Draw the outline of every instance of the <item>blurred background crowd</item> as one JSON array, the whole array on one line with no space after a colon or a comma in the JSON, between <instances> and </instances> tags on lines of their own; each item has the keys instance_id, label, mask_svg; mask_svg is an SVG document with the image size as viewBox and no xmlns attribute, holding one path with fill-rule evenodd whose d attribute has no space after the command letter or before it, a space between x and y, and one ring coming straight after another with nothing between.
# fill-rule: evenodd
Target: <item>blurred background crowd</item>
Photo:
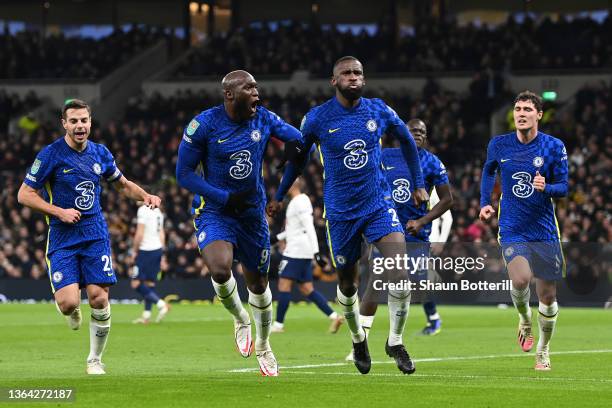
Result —
<instances>
[{"instance_id":1,"label":"blurred background crowd","mask_svg":"<svg viewBox=\"0 0 612 408\"><path fill-rule=\"evenodd\" d=\"M612 67L612 19L608 16L601 24L589 18L553 21L549 18L537 21L528 17L519 24L512 15L505 23L492 27L482 24L459 25L456 20L421 19L411 30L405 30L396 37L391 22L383 19L374 30L342 31L336 26L290 22L273 27L266 24L238 29L211 37L200 47L195 49L173 74L176 78L211 75L229 71L233 67L242 66L254 74L288 75L297 70L304 70L322 77L328 77L329 67L339 55L361 55L367 72L387 73L392 72L450 72L479 70L485 67L506 71Z\"/></svg>"}]
</instances>

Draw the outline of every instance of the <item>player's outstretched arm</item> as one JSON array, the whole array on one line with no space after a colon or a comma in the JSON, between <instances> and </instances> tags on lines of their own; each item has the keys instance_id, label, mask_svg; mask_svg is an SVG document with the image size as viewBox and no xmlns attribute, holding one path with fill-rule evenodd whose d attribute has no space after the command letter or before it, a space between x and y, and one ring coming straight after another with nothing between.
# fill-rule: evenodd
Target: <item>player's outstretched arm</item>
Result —
<instances>
[{"instance_id":1,"label":"player's outstretched arm","mask_svg":"<svg viewBox=\"0 0 612 408\"><path fill-rule=\"evenodd\" d=\"M480 207L481 205L480 219L483 221L491 217L490 216L495 212L490 204L491 204L491 196L495 183L496 174L498 169L498 163L495 156L495 139L493 139L488 143L487 156L481 175L481 188ZM485 211L485 207L489 207L490 208Z\"/></svg>"},{"instance_id":2,"label":"player's outstretched arm","mask_svg":"<svg viewBox=\"0 0 612 408\"><path fill-rule=\"evenodd\" d=\"M80 220L81 213L75 209L64 209L49 203L42 198L38 193L38 191L24 183L21 186L18 192L18 202L23 205L40 212L48 216L56 217L57 218L64 223L73 224Z\"/></svg>"},{"instance_id":3,"label":"player's outstretched arm","mask_svg":"<svg viewBox=\"0 0 612 408\"><path fill-rule=\"evenodd\" d=\"M451 190L449 184L443 184L435 187L439 198L439 200L429 212L422 217L416 220L410 220L406 226L409 233L416 235L422 227L439 218L447 211L451 208L453 201Z\"/></svg>"},{"instance_id":4,"label":"player's outstretched arm","mask_svg":"<svg viewBox=\"0 0 612 408\"><path fill-rule=\"evenodd\" d=\"M134 182L130 181L123 176L121 176L117 182L113 184L118 191L134 201L142 201L146 205L151 208L155 208L160 207L161 201L160 197L153 195L149 194Z\"/></svg>"}]
</instances>

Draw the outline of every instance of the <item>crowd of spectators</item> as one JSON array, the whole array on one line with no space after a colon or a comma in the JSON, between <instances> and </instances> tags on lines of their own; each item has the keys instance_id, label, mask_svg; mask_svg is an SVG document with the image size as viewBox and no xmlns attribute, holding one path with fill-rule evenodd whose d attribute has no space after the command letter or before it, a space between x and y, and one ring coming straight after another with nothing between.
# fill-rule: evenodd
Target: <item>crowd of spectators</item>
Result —
<instances>
[{"instance_id":1,"label":"crowd of spectators","mask_svg":"<svg viewBox=\"0 0 612 408\"><path fill-rule=\"evenodd\" d=\"M13 118L18 117L22 114L26 114L41 105L41 101L35 93L31 92L27 93L23 98L14 93L10 93L3 89L0 89L0 132L7 132L9 121Z\"/></svg>"},{"instance_id":2,"label":"crowd of spectators","mask_svg":"<svg viewBox=\"0 0 612 408\"><path fill-rule=\"evenodd\" d=\"M406 30L396 38L395 31L386 19L380 23L373 35L364 30L355 35L350 31L341 32L336 26L324 26L295 22L285 25L281 24L273 31L270 26L241 28L210 37L199 47L194 49L173 73L173 77L180 78L211 75L220 72L227 72L239 66L256 75L288 75L297 70L307 70L313 75L325 77L330 75L329 68L339 55L353 55L363 60L367 73L406 72L471 72L487 67L498 71L587 69L612 67L612 17L608 16L601 24L589 18L561 18L554 22L548 17L537 21L528 17L519 24L512 15L505 23L495 26L470 24L460 25L453 19L446 20L430 18L417 21L412 32Z\"/></svg>"},{"instance_id":3,"label":"crowd of spectators","mask_svg":"<svg viewBox=\"0 0 612 408\"><path fill-rule=\"evenodd\" d=\"M193 237L193 226L190 212L191 194L176 185L174 174L177 150L184 127L194 114L221 101L220 96L187 91L168 98L155 94L131 99L124 119L101 126L95 125L90 140L106 144L114 154L118 165L127 177L137 181L162 197L167 233L167 276L191 279L202 275L204 266ZM570 176L570 198L558 202L557 214L564 241L607 243L612 239L610 190L612 163L612 89L610 84L596 84L584 88L577 93L575 103L557 111L555 119L545 124L543 129L564 140L569 154ZM454 219L450 240L454 242L475 242L496 243L496 221L486 225L478 220L480 175L489 136L488 119L465 121L470 115L472 95L460 95L440 89L435 83L429 83L421 93L381 91L377 93L405 119L419 117L427 123L430 147L447 166L455 200L452 210ZM27 168L42 147L61 135L58 123L42 127L32 134L1 135L0 140L0 154L3 158L0 170L0 277L19 278L46 278L44 255L46 228L43 217L17 204L16 195ZM102 202L113 242L114 266L121 277L127 274L126 260L135 228L136 205L105 185ZM304 95L293 91L283 97L271 91L262 90L262 99L265 105L296 126L309 108L329 98L331 92L319 90ZM305 170L308 193L313 203L321 251L327 252L322 214L322 181L320 164L313 159ZM273 196L281 174L276 168L281 156L280 144L273 140L268 147L264 168L268 197ZM270 221L272 233L280 232L283 216Z\"/></svg>"},{"instance_id":4,"label":"crowd of spectators","mask_svg":"<svg viewBox=\"0 0 612 408\"><path fill-rule=\"evenodd\" d=\"M94 80L102 78L133 57L162 38L170 36L162 29L135 26L125 32L119 28L109 35L100 39L73 37L68 38L61 33L44 36L38 31L22 31L15 34L10 33L7 24L5 30L0 36L0 79L65 79Z\"/></svg>"}]
</instances>

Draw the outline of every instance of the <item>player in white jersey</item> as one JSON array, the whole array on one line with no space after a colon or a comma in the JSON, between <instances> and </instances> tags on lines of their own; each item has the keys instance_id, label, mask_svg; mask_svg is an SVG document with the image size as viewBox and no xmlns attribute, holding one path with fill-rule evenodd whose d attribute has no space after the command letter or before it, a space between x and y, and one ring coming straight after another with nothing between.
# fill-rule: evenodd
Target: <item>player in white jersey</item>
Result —
<instances>
[{"instance_id":1,"label":"player in white jersey","mask_svg":"<svg viewBox=\"0 0 612 408\"><path fill-rule=\"evenodd\" d=\"M313 282L312 263L313 257L319 266L324 267L326 262L319 253L318 241L314 225L312 205L308 196L302 192L302 179L297 179L288 193L290 200L286 212L285 231L275 236L279 240L285 240L286 244L282 260L279 266L279 278L278 287L279 295L276 318L272 328L272 332L284 332L284 319L290 303L293 283L297 282L301 294L311 301L315 303L320 310L331 319L330 332L336 333L345 319L336 313L328 304L324 296L313 288Z\"/></svg>"},{"instance_id":2,"label":"player in white jersey","mask_svg":"<svg viewBox=\"0 0 612 408\"><path fill-rule=\"evenodd\" d=\"M432 221L431 231L429 237L429 241L431 244L431 251L434 255L438 255L441 251L444 244L447 241L453 221L453 218L450 209ZM429 293L427 298L423 303L423 307L427 320L427 326L422 330L422 334L427 335L434 335L440 332L441 328L441 319L437 311L436 304L432 293ZM433 208L440 200L436 189L433 189L430 195L429 208Z\"/></svg>"},{"instance_id":3,"label":"player in white jersey","mask_svg":"<svg viewBox=\"0 0 612 408\"><path fill-rule=\"evenodd\" d=\"M169 310L169 305L159 297L155 290L155 286L158 279L165 241L165 234L163 226L164 218L160 208L151 209L143 204L137 211L137 227L133 242L132 253L129 262L133 266L130 271L130 277L132 278L131 287L137 291L145 300L145 309L141 317L132 322L146 324L150 322L152 305L156 304L158 311L156 322L158 323L165 317Z\"/></svg>"},{"instance_id":4,"label":"player in white jersey","mask_svg":"<svg viewBox=\"0 0 612 408\"><path fill-rule=\"evenodd\" d=\"M435 243L446 243L453 223L453 218L450 210L448 210L441 216L433 220L432 223L432 229L430 233L429 240L432 244ZM430 196L429 205L433 208L440 200L435 189L434 189ZM436 245L434 244L432 247Z\"/></svg>"}]
</instances>

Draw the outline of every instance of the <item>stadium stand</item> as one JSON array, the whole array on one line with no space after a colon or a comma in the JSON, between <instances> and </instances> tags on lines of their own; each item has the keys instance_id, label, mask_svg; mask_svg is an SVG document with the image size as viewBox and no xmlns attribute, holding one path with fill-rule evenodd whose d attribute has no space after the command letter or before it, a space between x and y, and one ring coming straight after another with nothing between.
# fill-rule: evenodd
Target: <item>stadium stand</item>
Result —
<instances>
[{"instance_id":1,"label":"stadium stand","mask_svg":"<svg viewBox=\"0 0 612 408\"><path fill-rule=\"evenodd\" d=\"M485 67L507 72L526 70L556 70L610 68L612 64L612 20L609 15L601 24L589 18L573 18L563 17L554 22L549 18L536 21L528 17L519 24L512 15L504 24L494 26L469 24L460 26L455 20L424 19L417 22L413 31L405 31L396 39L386 20L378 24L374 35L364 30L356 34L349 31L341 32L337 26L325 26L294 22L280 25L273 31L269 25L245 28L213 36L205 41L201 47L195 48L171 75L176 78L183 78L213 75L241 66L255 75L288 75L297 70L305 70L316 76L327 77L330 66L338 55L355 55L364 61L366 73L410 72L446 72L477 71Z\"/></svg>"},{"instance_id":2,"label":"stadium stand","mask_svg":"<svg viewBox=\"0 0 612 408\"><path fill-rule=\"evenodd\" d=\"M73 37L69 38L60 33L43 36L37 31L23 31L11 35L7 24L5 30L0 36L0 79L46 79L83 80L95 80L103 77L141 51L163 38L170 38L164 29L135 26L126 31L117 29L111 34L98 40L90 38Z\"/></svg>"}]
</instances>

